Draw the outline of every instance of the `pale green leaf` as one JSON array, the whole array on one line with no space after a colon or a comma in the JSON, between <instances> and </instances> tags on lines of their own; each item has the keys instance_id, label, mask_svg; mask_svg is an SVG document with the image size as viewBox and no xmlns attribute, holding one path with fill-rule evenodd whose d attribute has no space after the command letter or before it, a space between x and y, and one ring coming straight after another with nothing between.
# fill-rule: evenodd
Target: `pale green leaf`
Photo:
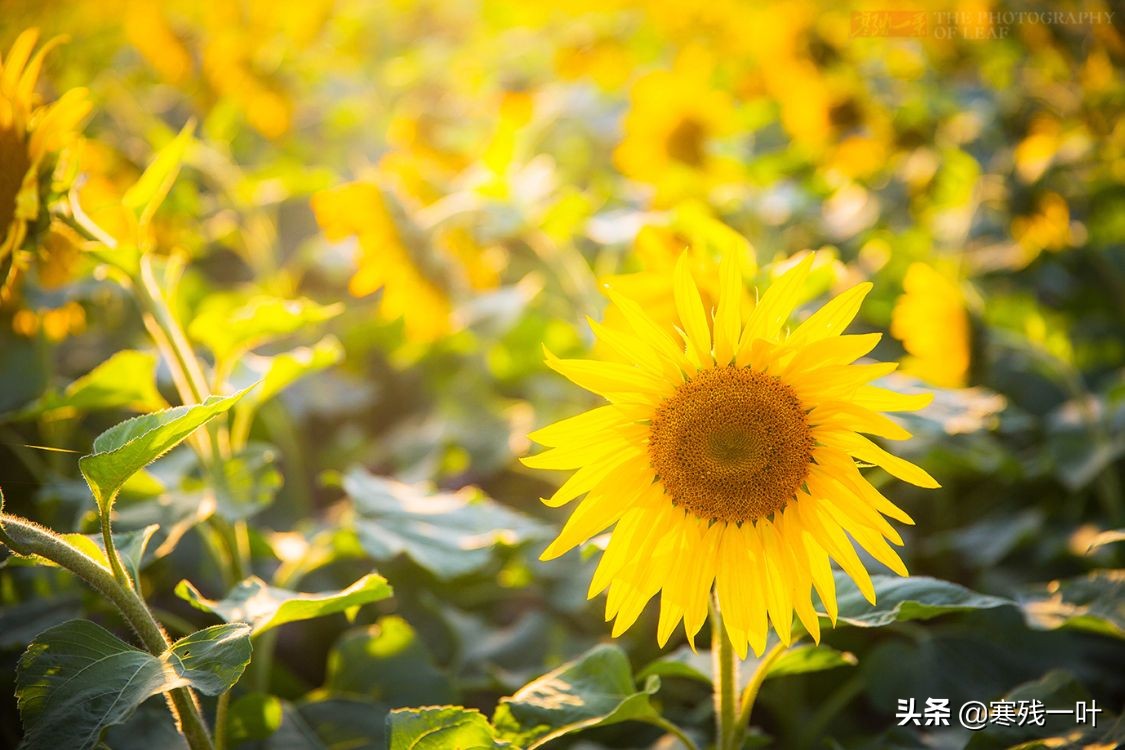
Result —
<instances>
[{"instance_id":1,"label":"pale green leaf","mask_svg":"<svg viewBox=\"0 0 1125 750\"><path fill-rule=\"evenodd\" d=\"M509 747L507 743L499 742L487 720L479 711L458 706L437 706L417 709L402 709L391 712L388 719L390 735L390 750L486 750Z\"/></svg>"},{"instance_id":2,"label":"pale green leaf","mask_svg":"<svg viewBox=\"0 0 1125 750\"><path fill-rule=\"evenodd\" d=\"M79 459L79 467L93 493L102 514L109 514L114 497L124 483L135 473L180 443L199 427L211 419L227 411L247 392L248 388L226 397L211 396L202 404L178 407L133 418L114 426L97 437L93 443L94 452Z\"/></svg>"},{"instance_id":3,"label":"pale green leaf","mask_svg":"<svg viewBox=\"0 0 1125 750\"><path fill-rule=\"evenodd\" d=\"M118 409L129 409L137 411L149 411L159 409L166 405L156 386L157 357L154 353L131 350L125 350L116 353L86 374L73 381L62 393L49 392L17 413L13 418L26 419L49 415L56 418L99 410Z\"/></svg>"},{"instance_id":4,"label":"pale green leaf","mask_svg":"<svg viewBox=\"0 0 1125 750\"><path fill-rule=\"evenodd\" d=\"M383 577L376 574L368 574L343 590L317 593L301 593L270 586L257 577L251 577L241 582L223 600L211 600L204 597L186 579L176 586L176 594L198 609L213 613L227 622L243 622L251 624L254 636L286 623L322 617L390 597L394 593Z\"/></svg>"},{"instance_id":5,"label":"pale green leaf","mask_svg":"<svg viewBox=\"0 0 1125 750\"><path fill-rule=\"evenodd\" d=\"M627 656L621 648L613 645L598 645L577 659L527 684L513 695L502 699L492 719L499 736L529 750L540 747L550 741L585 729L633 720L648 722L659 721L660 715L649 699L659 688L659 677L650 677L644 690L637 691Z\"/></svg>"},{"instance_id":6,"label":"pale green leaf","mask_svg":"<svg viewBox=\"0 0 1125 750\"><path fill-rule=\"evenodd\" d=\"M193 141L194 121L189 121L174 139L159 150L138 180L127 190L122 198L122 203L134 213L141 228L149 224L156 211L160 207L177 178L188 149Z\"/></svg>"},{"instance_id":7,"label":"pale green leaf","mask_svg":"<svg viewBox=\"0 0 1125 750\"><path fill-rule=\"evenodd\" d=\"M837 650L825 645L818 645L808 644L791 648L784 652L771 666L767 674L767 678L821 671L844 666L853 666L857 664L857 660L854 654Z\"/></svg>"},{"instance_id":8,"label":"pale green leaf","mask_svg":"<svg viewBox=\"0 0 1125 750\"><path fill-rule=\"evenodd\" d=\"M310 326L327 320L339 314L343 308L338 304L325 306L304 298L291 300L267 296L257 296L247 300L235 295L216 295L208 300L188 328L189 335L210 349L220 361L229 361L238 355L273 340L305 330Z\"/></svg>"}]
</instances>

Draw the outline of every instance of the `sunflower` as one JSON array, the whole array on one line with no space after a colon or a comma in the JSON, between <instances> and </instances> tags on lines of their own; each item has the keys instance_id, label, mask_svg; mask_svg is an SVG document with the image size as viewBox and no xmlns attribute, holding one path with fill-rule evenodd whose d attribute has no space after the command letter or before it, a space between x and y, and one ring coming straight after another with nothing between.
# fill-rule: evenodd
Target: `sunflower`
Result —
<instances>
[{"instance_id":1,"label":"sunflower","mask_svg":"<svg viewBox=\"0 0 1125 750\"><path fill-rule=\"evenodd\" d=\"M331 242L356 236L359 246L359 266L349 282L350 294L360 297L382 290L380 314L387 322L403 318L406 335L412 341L428 343L451 331L451 303L445 291L418 267L379 186L366 182L353 182L322 191L314 195L311 202L317 222Z\"/></svg>"},{"instance_id":2,"label":"sunflower","mask_svg":"<svg viewBox=\"0 0 1125 750\"><path fill-rule=\"evenodd\" d=\"M893 310L890 333L901 342L909 355L904 361L904 370L934 385L942 387L962 387L967 383L971 356L971 325L964 295L958 285L927 264L916 262L909 267L903 281L904 292L897 301Z\"/></svg>"},{"instance_id":3,"label":"sunflower","mask_svg":"<svg viewBox=\"0 0 1125 750\"><path fill-rule=\"evenodd\" d=\"M627 177L656 186L660 203L666 203L678 196L691 194L715 182L720 182L730 176L730 163L715 153L714 145L720 139L731 134L735 103L727 93L710 85L712 66L708 55L697 50L689 50L680 57L673 69L653 72L638 80L631 93L630 107L623 120L624 137L613 153L614 163Z\"/></svg>"},{"instance_id":4,"label":"sunflower","mask_svg":"<svg viewBox=\"0 0 1125 750\"><path fill-rule=\"evenodd\" d=\"M606 614L617 637L632 625L652 597L660 593L659 642L664 645L681 620L693 640L707 616L710 593L714 587L726 632L741 657L749 647L762 654L770 622L783 643L790 643L793 612L816 640L820 631L810 592L814 588L833 623L838 612L830 559L847 571L867 600L874 601L873 584L848 535L874 558L902 576L908 571L888 542L903 544L887 517L909 524L913 520L866 481L858 463L880 466L893 476L922 487L939 486L924 470L882 449L862 433L900 440L910 435L880 412L918 409L929 403L930 395L904 395L869 384L895 369L895 364L852 364L875 346L881 334L842 335L872 285L863 282L834 298L789 333L784 327L815 258L811 253L780 277L745 316L739 303L743 292L736 256L727 252L719 265L720 295L712 316L708 316L684 253L673 271L673 292L682 346L633 300L610 289L609 299L626 323L621 328L590 322L598 338L627 361L562 360L547 352L547 365L577 384L607 399L607 404L536 431L530 437L550 449L522 460L531 468L577 470L545 503L554 508L586 495L542 557L550 560L614 526L588 591L591 597L608 590Z\"/></svg>"},{"instance_id":5,"label":"sunflower","mask_svg":"<svg viewBox=\"0 0 1125 750\"><path fill-rule=\"evenodd\" d=\"M51 105L42 104L35 89L45 56L61 39L57 38L35 51L39 31L30 28L19 35L6 56L0 59L0 300L6 299L20 273L50 228L50 217L45 207L67 189L61 169L57 169L62 154L77 136L76 129L90 108L84 89L72 89Z\"/></svg>"}]
</instances>

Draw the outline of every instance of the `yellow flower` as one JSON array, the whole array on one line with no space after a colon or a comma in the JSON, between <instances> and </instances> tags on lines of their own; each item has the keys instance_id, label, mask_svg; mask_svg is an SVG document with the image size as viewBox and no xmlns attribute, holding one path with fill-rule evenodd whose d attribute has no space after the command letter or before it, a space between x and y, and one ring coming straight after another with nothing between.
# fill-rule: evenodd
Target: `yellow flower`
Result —
<instances>
[{"instance_id":1,"label":"yellow flower","mask_svg":"<svg viewBox=\"0 0 1125 750\"><path fill-rule=\"evenodd\" d=\"M51 104L43 104L34 90L45 56L60 40L56 38L35 52L39 31L30 28L19 35L6 56L0 60L0 213L0 301L8 297L16 280L51 227L47 206L67 189L64 176L65 170L59 168L61 157L77 136L77 127L90 108L84 89L73 89Z\"/></svg>"},{"instance_id":2,"label":"yellow flower","mask_svg":"<svg viewBox=\"0 0 1125 750\"><path fill-rule=\"evenodd\" d=\"M681 345L632 300L611 290L610 300L627 322L621 329L591 322L598 339L616 350L628 363L559 359L548 353L548 366L610 403L533 432L530 438L551 449L523 460L531 468L577 470L545 504L558 507L585 495L543 558L553 559L612 526L612 534L590 586L591 597L608 589L607 619L615 617L614 636L631 627L650 598L660 593L659 642L664 645L681 620L692 639L706 620L710 592L714 587L726 632L740 655L764 651L769 621L783 643L790 642L793 611L814 638L819 639L819 623L810 592L814 588L833 623L838 612L830 560L835 558L869 600L874 601L873 585L849 538L901 576L908 572L886 540L901 546L902 540L884 516L911 524L911 518L866 481L856 461L880 466L895 477L926 488L938 485L925 471L885 451L861 433L897 440L909 434L880 412L919 409L929 401L929 395L904 395L868 384L895 369L895 364L851 364L874 347L880 334L842 335L872 285L866 282L838 295L791 332L784 328L815 258L810 254L771 285L748 316L741 313L742 283L734 254L727 253L721 263L719 300L709 316L683 254L672 274Z\"/></svg>"},{"instance_id":3,"label":"yellow flower","mask_svg":"<svg viewBox=\"0 0 1125 750\"><path fill-rule=\"evenodd\" d=\"M900 340L910 356L904 360L904 370L913 374L934 385L945 387L960 387L966 384L970 364L971 328L964 295L957 285L929 266L919 262L909 267L903 281L904 293L897 301L892 313L891 334Z\"/></svg>"},{"instance_id":4,"label":"yellow flower","mask_svg":"<svg viewBox=\"0 0 1125 750\"><path fill-rule=\"evenodd\" d=\"M379 188L369 183L354 182L317 193L312 199L312 207L319 225L329 240L338 241L351 237L358 238L360 254L358 267L349 284L349 291L355 296L363 296L382 290L383 294L380 306L382 317L387 320L403 319L407 338L417 342L429 342L449 332L451 307L448 296L438 285L419 269L403 239Z\"/></svg>"},{"instance_id":5,"label":"yellow flower","mask_svg":"<svg viewBox=\"0 0 1125 750\"><path fill-rule=\"evenodd\" d=\"M711 66L704 53L692 52L683 54L672 70L654 72L640 79L632 90L629 109L623 121L624 138L612 155L615 163L625 176L657 186L664 195L664 200L694 191L726 173L728 165L713 152L713 141L730 133L733 116L733 104L728 94L710 86Z\"/></svg>"}]
</instances>

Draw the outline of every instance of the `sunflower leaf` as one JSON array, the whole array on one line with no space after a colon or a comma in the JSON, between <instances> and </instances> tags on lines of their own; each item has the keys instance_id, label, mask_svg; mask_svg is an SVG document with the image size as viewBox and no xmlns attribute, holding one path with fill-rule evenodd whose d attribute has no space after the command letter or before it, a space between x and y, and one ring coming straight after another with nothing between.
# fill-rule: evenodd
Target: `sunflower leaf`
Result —
<instances>
[{"instance_id":1,"label":"sunflower leaf","mask_svg":"<svg viewBox=\"0 0 1125 750\"><path fill-rule=\"evenodd\" d=\"M390 712L387 721L390 738L390 750L444 750L448 748L458 748L464 750L487 750L511 747L508 743L497 739L493 728L479 711L458 706L437 706L415 709L402 709Z\"/></svg>"},{"instance_id":2,"label":"sunflower leaf","mask_svg":"<svg viewBox=\"0 0 1125 750\"><path fill-rule=\"evenodd\" d=\"M343 590L310 594L296 592L270 586L259 578L253 576L242 581L222 600L208 600L192 584L183 579L177 586L174 593L198 609L215 614L227 622L244 622L251 625L254 636L286 623L322 617L390 597L393 591L383 577L376 574L368 574Z\"/></svg>"},{"instance_id":3,"label":"sunflower leaf","mask_svg":"<svg viewBox=\"0 0 1125 750\"><path fill-rule=\"evenodd\" d=\"M650 676L643 690L638 691L628 659L623 650L616 646L603 644L595 647L578 658L527 684L513 695L502 699L492 719L501 737L529 750L533 750L557 738L590 728L630 721L657 722L661 716L651 702L651 697L659 689L660 677Z\"/></svg>"},{"instance_id":4,"label":"sunflower leaf","mask_svg":"<svg viewBox=\"0 0 1125 750\"><path fill-rule=\"evenodd\" d=\"M1021 598L1020 605L1029 626L1041 630L1052 630L1062 628L1082 630L1118 638L1125 638L1125 570L1095 570L1082 577L1052 582L1035 588Z\"/></svg>"},{"instance_id":5,"label":"sunflower leaf","mask_svg":"<svg viewBox=\"0 0 1125 750\"><path fill-rule=\"evenodd\" d=\"M491 561L498 545L514 545L545 536L548 531L539 523L480 494L463 491L456 493L436 493L355 470L344 478L344 488L354 501L358 515L354 522L356 534L365 551L378 561L388 561L402 554L438 577L446 580L480 570Z\"/></svg>"},{"instance_id":6,"label":"sunflower leaf","mask_svg":"<svg viewBox=\"0 0 1125 750\"><path fill-rule=\"evenodd\" d=\"M195 123L192 119L184 127L171 141L160 149L137 181L127 190L122 199L122 203L136 215L139 226L143 228L149 224L171 189L179 173L188 149L192 142Z\"/></svg>"},{"instance_id":7,"label":"sunflower leaf","mask_svg":"<svg viewBox=\"0 0 1125 750\"><path fill-rule=\"evenodd\" d=\"M79 467L98 504L99 510L103 515L109 513L116 494L131 476L184 440L201 425L230 409L253 386L226 397L211 396L201 404L182 406L136 417L111 427L96 438L93 444L94 452L79 459Z\"/></svg>"},{"instance_id":8,"label":"sunflower leaf","mask_svg":"<svg viewBox=\"0 0 1125 750\"><path fill-rule=\"evenodd\" d=\"M214 696L230 688L239 678L250 658L249 629L243 625L222 625L205 629L179 640L159 657L134 648L94 623L84 620L74 620L55 626L37 636L20 659L16 674L16 695L25 733L22 748L29 750L64 748L87 750L95 746L104 727L124 722L143 701L153 695L187 685Z\"/></svg>"},{"instance_id":9,"label":"sunflower leaf","mask_svg":"<svg viewBox=\"0 0 1125 750\"><path fill-rule=\"evenodd\" d=\"M125 350L117 353L68 385L62 393L48 392L15 414L13 418L19 420L36 418L49 414L53 416L119 408L146 411L163 408L165 403L156 386L157 359L155 353Z\"/></svg>"},{"instance_id":10,"label":"sunflower leaf","mask_svg":"<svg viewBox=\"0 0 1125 750\"><path fill-rule=\"evenodd\" d=\"M847 576L837 571L836 581L839 621L858 627L882 627L895 622L929 619L947 613L1015 605L1010 599L977 593L955 583L921 576L901 577L880 575L871 576L876 594L876 604L869 604Z\"/></svg>"}]
</instances>

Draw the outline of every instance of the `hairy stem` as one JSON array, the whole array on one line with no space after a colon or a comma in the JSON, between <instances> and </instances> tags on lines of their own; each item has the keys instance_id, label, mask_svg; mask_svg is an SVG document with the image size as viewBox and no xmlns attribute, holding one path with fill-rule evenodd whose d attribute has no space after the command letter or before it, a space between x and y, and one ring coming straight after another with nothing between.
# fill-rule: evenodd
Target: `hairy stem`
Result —
<instances>
[{"instance_id":1,"label":"hairy stem","mask_svg":"<svg viewBox=\"0 0 1125 750\"><path fill-rule=\"evenodd\" d=\"M777 659L788 650L789 646L779 643L766 653L764 657L758 664L749 682L744 689L740 698L740 709L731 739L731 748L739 747L748 729L753 707L761 687Z\"/></svg>"},{"instance_id":2,"label":"hairy stem","mask_svg":"<svg viewBox=\"0 0 1125 750\"><path fill-rule=\"evenodd\" d=\"M0 514L0 541L14 552L22 556L39 555L72 572L113 603L136 634L146 650L156 656L162 655L171 645L171 641L151 613L138 592L119 583L111 572L53 532L26 519L6 514ZM201 714L197 698L189 688L183 687L169 691L170 711L192 750L213 750L211 739Z\"/></svg>"},{"instance_id":3,"label":"hairy stem","mask_svg":"<svg viewBox=\"0 0 1125 750\"><path fill-rule=\"evenodd\" d=\"M736 692L739 664L732 645L724 627L717 597L712 597L710 613L711 617L715 712L716 716L716 747L720 750L727 750L732 747L731 740L735 732Z\"/></svg>"}]
</instances>

